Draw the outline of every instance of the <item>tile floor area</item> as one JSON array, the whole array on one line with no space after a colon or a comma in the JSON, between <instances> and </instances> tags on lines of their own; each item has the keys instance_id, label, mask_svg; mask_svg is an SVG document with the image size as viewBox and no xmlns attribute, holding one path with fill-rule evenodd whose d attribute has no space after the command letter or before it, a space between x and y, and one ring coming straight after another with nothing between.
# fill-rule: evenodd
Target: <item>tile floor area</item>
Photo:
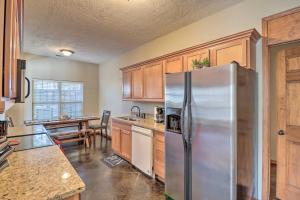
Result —
<instances>
[{"instance_id":1,"label":"tile floor area","mask_svg":"<svg viewBox=\"0 0 300 200\"><path fill-rule=\"evenodd\" d=\"M81 145L69 145L64 147L65 154L72 164L86 185L86 191L82 193L81 199L84 200L155 200L165 199L164 194L164 186L162 183L153 180L146 177L127 163L111 168L104 164L102 160L105 157L112 154L111 145L110 140L102 139L98 136L96 141L96 145L92 145L92 147L88 149Z\"/></svg>"}]
</instances>

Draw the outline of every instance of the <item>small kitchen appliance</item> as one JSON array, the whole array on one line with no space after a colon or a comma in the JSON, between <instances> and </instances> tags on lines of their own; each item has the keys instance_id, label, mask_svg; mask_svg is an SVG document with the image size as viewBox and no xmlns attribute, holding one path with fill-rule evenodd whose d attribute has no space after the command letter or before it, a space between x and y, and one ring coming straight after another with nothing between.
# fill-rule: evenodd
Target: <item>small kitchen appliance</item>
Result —
<instances>
[{"instance_id":1,"label":"small kitchen appliance","mask_svg":"<svg viewBox=\"0 0 300 200\"><path fill-rule=\"evenodd\" d=\"M159 106L155 106L154 109L154 121L157 123L163 123L164 121L165 113L164 115L165 111L164 113L164 108Z\"/></svg>"}]
</instances>

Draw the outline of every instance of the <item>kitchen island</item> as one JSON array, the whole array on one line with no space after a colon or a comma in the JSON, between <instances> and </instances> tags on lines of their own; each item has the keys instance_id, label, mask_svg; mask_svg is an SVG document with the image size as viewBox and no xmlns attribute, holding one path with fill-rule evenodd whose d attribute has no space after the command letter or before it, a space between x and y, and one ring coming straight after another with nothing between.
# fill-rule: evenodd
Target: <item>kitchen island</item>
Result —
<instances>
[{"instance_id":1,"label":"kitchen island","mask_svg":"<svg viewBox=\"0 0 300 200\"><path fill-rule=\"evenodd\" d=\"M0 199L3 200L60 200L64 199L71 200L80 200L80 193L85 190L85 185L77 173L58 146L53 145L44 147L14 152L8 158L9 166L0 173ZM43 126L36 126L34 127L26 127L12 128L8 129L8 136L16 136L18 137L26 135L44 133L44 129Z\"/></svg>"}]
</instances>

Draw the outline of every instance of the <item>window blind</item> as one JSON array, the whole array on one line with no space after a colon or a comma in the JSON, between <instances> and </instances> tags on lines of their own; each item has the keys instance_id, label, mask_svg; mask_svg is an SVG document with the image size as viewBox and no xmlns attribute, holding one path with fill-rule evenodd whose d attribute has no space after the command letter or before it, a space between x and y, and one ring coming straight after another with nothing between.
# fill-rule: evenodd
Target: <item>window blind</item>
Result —
<instances>
[{"instance_id":1,"label":"window blind","mask_svg":"<svg viewBox=\"0 0 300 200\"><path fill-rule=\"evenodd\" d=\"M53 120L57 119L62 115L67 115L71 117L77 117L82 116L83 112L83 83L77 82L58 81L52 80L47 80L33 79L33 120Z\"/></svg>"}]
</instances>

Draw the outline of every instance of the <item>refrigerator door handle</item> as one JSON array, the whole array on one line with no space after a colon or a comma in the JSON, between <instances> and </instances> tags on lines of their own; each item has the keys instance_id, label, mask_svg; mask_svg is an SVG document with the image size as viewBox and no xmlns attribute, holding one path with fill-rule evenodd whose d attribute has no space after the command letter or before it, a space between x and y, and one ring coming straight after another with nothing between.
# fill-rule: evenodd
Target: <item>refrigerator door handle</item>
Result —
<instances>
[{"instance_id":1,"label":"refrigerator door handle","mask_svg":"<svg viewBox=\"0 0 300 200\"><path fill-rule=\"evenodd\" d=\"M191 90L191 72L185 72L184 81L184 97L182 110L181 115L181 127L183 139L185 142L189 142L190 144L191 140L190 142L192 135L192 120L191 101L191 95L192 97ZM187 122L185 118L185 117L186 107L187 109ZM185 125L187 125L187 128L185 128Z\"/></svg>"},{"instance_id":2,"label":"refrigerator door handle","mask_svg":"<svg viewBox=\"0 0 300 200\"><path fill-rule=\"evenodd\" d=\"M184 96L182 108L181 113L181 119L180 117L181 123L181 131L183 142L185 142L185 112L187 101L187 73L184 73Z\"/></svg>"},{"instance_id":3,"label":"refrigerator door handle","mask_svg":"<svg viewBox=\"0 0 300 200\"><path fill-rule=\"evenodd\" d=\"M189 143L187 144L191 144L192 134L192 113L191 106L192 90L192 84L191 72L187 72L187 127L188 125L187 130L186 141Z\"/></svg>"},{"instance_id":4,"label":"refrigerator door handle","mask_svg":"<svg viewBox=\"0 0 300 200\"><path fill-rule=\"evenodd\" d=\"M184 98L181 116L181 123L182 137L184 148L184 200L191 200L192 196L192 180L191 167L192 163L191 156L191 124L192 120L191 109L191 72L186 72L184 75ZM187 122L185 122L185 116L186 106L188 113ZM187 131L185 128L185 123L187 124Z\"/></svg>"}]
</instances>

